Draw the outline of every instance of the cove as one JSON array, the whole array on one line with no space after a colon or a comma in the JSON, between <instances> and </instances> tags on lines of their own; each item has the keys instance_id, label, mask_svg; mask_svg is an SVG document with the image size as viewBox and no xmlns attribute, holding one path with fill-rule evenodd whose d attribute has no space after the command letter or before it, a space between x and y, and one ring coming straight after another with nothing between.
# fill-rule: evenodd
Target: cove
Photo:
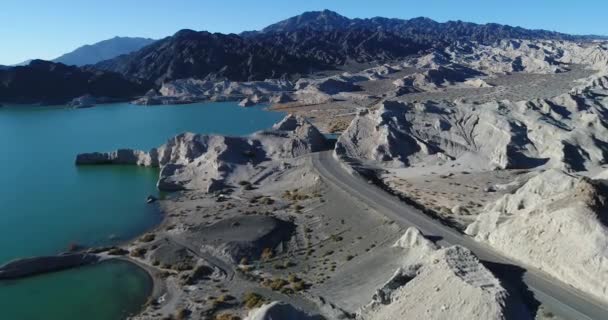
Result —
<instances>
[{"instance_id":1,"label":"cove","mask_svg":"<svg viewBox=\"0 0 608 320\"><path fill-rule=\"evenodd\" d=\"M78 152L111 151L120 148L134 148L146 150L164 143L171 137L182 132L213 133L228 135L245 135L270 126L282 118L283 114L265 111L263 107L243 108L232 102L219 103L202 103L189 105L144 107L127 104L114 104L85 109L71 109L63 107L44 107L6 106L0 109L0 166L4 168L0 188L0 265L16 258L55 254L66 251L70 245L97 246L116 244L133 238L158 224L162 217L156 206L146 204L145 200L148 195L159 195L155 185L158 172L154 169L131 166L99 166L75 167L74 160ZM58 282L52 285L59 291L71 291L69 284ZM0 287L0 297L5 293L6 287ZM41 309L40 318L53 319L44 315ZM65 307L69 308L73 304L66 302Z\"/></svg>"},{"instance_id":2,"label":"cove","mask_svg":"<svg viewBox=\"0 0 608 320\"><path fill-rule=\"evenodd\" d=\"M7 302L1 309L2 319L29 320L47 319L78 320L84 319L93 320L123 319L138 312L151 292L152 286L148 275L145 271L130 263L116 260L111 260L94 266L90 266L12 281L0 281L0 304Z\"/></svg>"}]
</instances>

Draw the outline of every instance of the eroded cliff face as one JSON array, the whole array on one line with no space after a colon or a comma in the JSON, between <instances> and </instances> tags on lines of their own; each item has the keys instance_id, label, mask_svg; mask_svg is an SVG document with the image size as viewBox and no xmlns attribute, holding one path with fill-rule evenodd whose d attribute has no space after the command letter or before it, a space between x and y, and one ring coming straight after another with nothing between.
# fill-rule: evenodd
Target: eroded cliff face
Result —
<instances>
[{"instance_id":1,"label":"eroded cliff face","mask_svg":"<svg viewBox=\"0 0 608 320\"><path fill-rule=\"evenodd\" d=\"M462 246L453 246L445 248L439 248L426 238L416 228L409 228L394 246L402 250L406 262L382 288L378 288L371 302L358 312L358 319L364 320L410 318L447 319L512 319L529 319L529 312L501 284L499 280L487 269L472 252Z\"/></svg>"},{"instance_id":2,"label":"eroded cliff face","mask_svg":"<svg viewBox=\"0 0 608 320\"><path fill-rule=\"evenodd\" d=\"M197 189L211 191L218 190L229 184L248 180L256 171L259 163L295 158L313 152L320 151L327 147L327 140L315 127L302 117L289 115L271 129L255 133L247 137L230 137L214 135L202 135L191 133L181 134L171 139L165 144L148 152L126 149L105 153L89 153L77 155L76 165L109 164L129 164L161 168L158 187L163 190Z\"/></svg>"},{"instance_id":3,"label":"eroded cliff face","mask_svg":"<svg viewBox=\"0 0 608 320\"><path fill-rule=\"evenodd\" d=\"M608 289L608 251L608 233L606 213L608 209L608 188L600 182L552 169L539 174L511 194L507 194L495 202L488 205L480 216L466 229L466 233L481 241L486 242L506 255L534 266L577 288L605 299Z\"/></svg>"}]
</instances>

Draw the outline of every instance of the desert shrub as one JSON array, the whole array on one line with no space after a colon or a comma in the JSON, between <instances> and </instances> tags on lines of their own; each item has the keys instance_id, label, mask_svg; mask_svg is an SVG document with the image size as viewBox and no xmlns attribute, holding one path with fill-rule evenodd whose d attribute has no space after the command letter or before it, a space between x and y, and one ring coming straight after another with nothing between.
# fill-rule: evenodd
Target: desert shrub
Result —
<instances>
[{"instance_id":1,"label":"desert shrub","mask_svg":"<svg viewBox=\"0 0 608 320\"><path fill-rule=\"evenodd\" d=\"M299 281L301 280L294 274L290 274L287 280L291 283L293 283Z\"/></svg>"},{"instance_id":2,"label":"desert shrub","mask_svg":"<svg viewBox=\"0 0 608 320\"><path fill-rule=\"evenodd\" d=\"M143 235L140 239L141 242L150 242L155 240L155 234L151 233L150 233Z\"/></svg>"},{"instance_id":3,"label":"desert shrub","mask_svg":"<svg viewBox=\"0 0 608 320\"><path fill-rule=\"evenodd\" d=\"M127 250L122 248L114 247L115 248L111 248L108 252L109 255L116 256L120 256L128 254L130 252Z\"/></svg>"},{"instance_id":4,"label":"desert shrub","mask_svg":"<svg viewBox=\"0 0 608 320\"><path fill-rule=\"evenodd\" d=\"M224 313L215 316L215 320L241 320L241 318L232 314L228 313Z\"/></svg>"},{"instance_id":5,"label":"desert shrub","mask_svg":"<svg viewBox=\"0 0 608 320\"><path fill-rule=\"evenodd\" d=\"M143 258L147 252L147 249L145 248L143 248L139 247L141 248L136 248L133 250L132 250L130 255L133 257L139 258Z\"/></svg>"},{"instance_id":6,"label":"desert shrub","mask_svg":"<svg viewBox=\"0 0 608 320\"><path fill-rule=\"evenodd\" d=\"M260 295L256 293L250 292L249 292L244 295L243 300L244 304L247 309L252 309L261 307L264 303L264 298Z\"/></svg>"},{"instance_id":7,"label":"desert shrub","mask_svg":"<svg viewBox=\"0 0 608 320\"><path fill-rule=\"evenodd\" d=\"M264 260L267 260L272 258L274 254L272 249L270 248L264 248L261 254L261 258Z\"/></svg>"},{"instance_id":8,"label":"desert shrub","mask_svg":"<svg viewBox=\"0 0 608 320\"><path fill-rule=\"evenodd\" d=\"M285 280L281 278L276 278L270 282L269 288L275 291L281 290L284 287L289 283Z\"/></svg>"},{"instance_id":9,"label":"desert shrub","mask_svg":"<svg viewBox=\"0 0 608 320\"><path fill-rule=\"evenodd\" d=\"M269 197L265 197L261 199L260 203L264 204L265 205L271 205L275 203L274 199L273 199Z\"/></svg>"},{"instance_id":10,"label":"desert shrub","mask_svg":"<svg viewBox=\"0 0 608 320\"><path fill-rule=\"evenodd\" d=\"M292 287L294 291L301 291L305 289L305 285L304 281L300 280L292 283Z\"/></svg>"},{"instance_id":11,"label":"desert shrub","mask_svg":"<svg viewBox=\"0 0 608 320\"><path fill-rule=\"evenodd\" d=\"M170 267L173 269L173 270L181 272L182 271L186 271L191 270L194 268L190 262L188 262L180 261Z\"/></svg>"},{"instance_id":12,"label":"desert shrub","mask_svg":"<svg viewBox=\"0 0 608 320\"><path fill-rule=\"evenodd\" d=\"M175 317L176 320L184 320L188 318L190 314L190 311L187 309L181 308L183 309L180 309L176 312Z\"/></svg>"},{"instance_id":13,"label":"desert shrub","mask_svg":"<svg viewBox=\"0 0 608 320\"><path fill-rule=\"evenodd\" d=\"M331 239L335 242L339 242L343 240L343 237L338 235L331 235Z\"/></svg>"}]
</instances>

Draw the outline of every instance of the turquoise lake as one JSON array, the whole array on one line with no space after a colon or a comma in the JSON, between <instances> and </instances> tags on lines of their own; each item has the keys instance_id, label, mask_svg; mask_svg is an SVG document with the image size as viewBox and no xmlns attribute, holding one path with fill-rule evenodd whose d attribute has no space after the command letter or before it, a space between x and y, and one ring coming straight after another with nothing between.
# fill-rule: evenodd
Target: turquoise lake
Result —
<instances>
[{"instance_id":1,"label":"turquoise lake","mask_svg":"<svg viewBox=\"0 0 608 320\"><path fill-rule=\"evenodd\" d=\"M16 281L6 281L0 282L0 304L6 303L0 311L2 315L1 319L20 320L39 320L43 319L56 320L97 320L124 319L128 316L138 313L152 290L151 283L146 272L130 263L121 261L109 261L96 265L39 276Z\"/></svg>"},{"instance_id":2,"label":"turquoise lake","mask_svg":"<svg viewBox=\"0 0 608 320\"><path fill-rule=\"evenodd\" d=\"M110 245L133 238L158 224L162 217L156 206L146 204L145 199L148 195L159 195L155 186L158 170L133 166L104 166L78 167L74 165L75 156L80 152L110 151L120 148L134 148L146 150L161 145L171 137L182 132L213 133L229 135L244 135L269 127L284 116L279 113L265 111L262 107L243 108L232 102L222 103L204 103L188 105L143 107L126 104L114 104L85 109L71 109L63 107L39 107L7 106L0 109L0 165L3 169L0 191L0 264L22 257L54 254L65 251L73 244L88 246ZM98 277L103 278L114 272L112 265L101 267L90 267L86 272L99 273ZM19 289L19 281L11 286L0 286L0 297L12 296L7 291ZM56 283L46 280L59 290L71 290L69 283ZM52 277L56 275L46 275L35 279ZM43 319L55 319L46 315Z\"/></svg>"}]
</instances>

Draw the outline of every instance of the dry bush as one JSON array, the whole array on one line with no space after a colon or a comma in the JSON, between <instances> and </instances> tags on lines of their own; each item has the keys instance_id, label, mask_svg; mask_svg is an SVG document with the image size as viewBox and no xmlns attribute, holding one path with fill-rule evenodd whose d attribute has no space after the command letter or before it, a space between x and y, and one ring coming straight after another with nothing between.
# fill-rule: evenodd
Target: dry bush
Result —
<instances>
[{"instance_id":1,"label":"dry bush","mask_svg":"<svg viewBox=\"0 0 608 320\"><path fill-rule=\"evenodd\" d=\"M214 319L217 320L241 320L241 318L232 314L228 313L224 313L222 314L216 315Z\"/></svg>"},{"instance_id":2,"label":"dry bush","mask_svg":"<svg viewBox=\"0 0 608 320\"><path fill-rule=\"evenodd\" d=\"M150 233L143 235L140 239L141 242L150 242L155 240L155 234L151 233Z\"/></svg>"},{"instance_id":3,"label":"dry bush","mask_svg":"<svg viewBox=\"0 0 608 320\"><path fill-rule=\"evenodd\" d=\"M261 307L264 303L265 302L264 298L260 295L256 293L250 292L249 292L244 295L243 300L244 304L247 309L253 309Z\"/></svg>"},{"instance_id":4,"label":"dry bush","mask_svg":"<svg viewBox=\"0 0 608 320\"><path fill-rule=\"evenodd\" d=\"M270 248L264 248L261 254L262 261L263 260L268 260L272 258L274 254L273 250Z\"/></svg>"}]
</instances>

